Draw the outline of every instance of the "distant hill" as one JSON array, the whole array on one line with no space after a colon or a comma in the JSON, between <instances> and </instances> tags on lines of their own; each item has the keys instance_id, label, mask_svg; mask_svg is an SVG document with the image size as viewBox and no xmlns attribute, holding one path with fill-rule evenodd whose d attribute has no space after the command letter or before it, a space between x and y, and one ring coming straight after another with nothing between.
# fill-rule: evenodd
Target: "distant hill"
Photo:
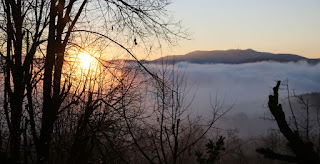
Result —
<instances>
[{"instance_id":1,"label":"distant hill","mask_svg":"<svg viewBox=\"0 0 320 164\"><path fill-rule=\"evenodd\" d=\"M294 62L305 61L311 64L316 64L320 62L320 59L309 59L298 55L290 54L276 54L264 52L258 52L252 49L242 50L237 49L235 50L227 50L205 51L196 51L189 53L185 55L176 55L163 57L150 62L157 63L163 61L170 63L183 62L195 63L200 64L220 63L229 64L235 64L248 63L264 61L287 62Z\"/></svg>"}]
</instances>

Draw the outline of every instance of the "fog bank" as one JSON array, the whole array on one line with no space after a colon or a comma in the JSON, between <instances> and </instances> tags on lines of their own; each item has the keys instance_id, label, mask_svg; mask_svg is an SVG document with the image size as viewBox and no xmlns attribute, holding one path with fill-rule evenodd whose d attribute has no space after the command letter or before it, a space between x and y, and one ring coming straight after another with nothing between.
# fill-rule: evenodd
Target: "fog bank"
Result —
<instances>
[{"instance_id":1,"label":"fog bank","mask_svg":"<svg viewBox=\"0 0 320 164\"><path fill-rule=\"evenodd\" d=\"M218 101L226 106L234 105L232 110L222 119L216 125L222 128L230 128L239 130L239 135L243 137L260 135L265 134L270 127L274 127L274 123L261 119L261 117L271 117L267 107L268 95L272 92L272 88L276 85L276 81L281 80L283 83L288 80L289 82L290 91L294 90L296 94L301 94L315 92L320 92L320 65L309 65L305 63L287 63L265 62L256 62L258 63L238 64L233 65L227 64L201 64L179 63L175 66L182 70L183 68L188 79L188 86L192 88L192 92L196 94L193 103L194 113L196 114L209 116L210 108L210 94L212 102ZM285 97L287 93L285 86L281 86L280 97ZM190 97L194 95L189 94Z\"/></svg>"}]
</instances>

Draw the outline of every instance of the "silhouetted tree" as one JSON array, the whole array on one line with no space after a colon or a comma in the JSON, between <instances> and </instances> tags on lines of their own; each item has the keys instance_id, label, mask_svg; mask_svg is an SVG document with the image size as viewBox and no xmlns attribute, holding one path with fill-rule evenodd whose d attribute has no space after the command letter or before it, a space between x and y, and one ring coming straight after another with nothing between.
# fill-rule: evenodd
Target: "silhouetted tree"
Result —
<instances>
[{"instance_id":1,"label":"silhouetted tree","mask_svg":"<svg viewBox=\"0 0 320 164\"><path fill-rule=\"evenodd\" d=\"M192 94L187 84L187 79L184 71L178 68L175 68L175 65L168 65L163 63L159 65L151 65L150 67L154 68L152 72L161 80L152 79L147 81L146 90L143 101L145 105L137 106L137 109L142 110L144 119L137 119L133 120L127 113L126 107L119 111L124 118L131 138L136 148L140 154L137 158L143 158L150 163L179 163L187 161L185 158L190 158L190 152L201 140L205 139L206 135L211 129L216 121L221 118L221 117L232 108L225 108L220 104L212 104L212 113L206 116L194 116L191 114L193 110L191 106L192 102Z\"/></svg>"},{"instance_id":2,"label":"silhouetted tree","mask_svg":"<svg viewBox=\"0 0 320 164\"><path fill-rule=\"evenodd\" d=\"M87 95L86 87L78 85L71 77L72 73L66 71L66 62L73 54L68 49L76 47L84 51L86 47L81 46L82 32L105 40L105 45L112 43L127 51L136 61L137 59L126 47L138 45L149 40L157 39L159 41L163 40L173 43L175 38L181 33L180 29L172 30L171 26L179 27L179 25L171 22L166 15L165 7L169 4L168 0L163 1L157 0L134 1L114 0L98 0L94 1L82 0L2 0L0 8L1 34L1 60L5 58L3 73L4 80L3 91L3 109L9 134L10 152L10 163L20 163L23 157L25 161L30 161L35 152L38 163L50 163L52 159L50 157L51 144L54 139L55 125L59 119L61 113L71 109L82 100L82 93ZM76 134L81 134L88 125L88 119L101 104L102 99L93 99L89 97L96 94L95 90L88 93L85 113L79 120ZM21 150L33 152L29 155L24 156ZM29 149L22 149L21 144L33 147ZM99 57L98 62L104 62ZM124 37L117 37L118 33ZM76 137L74 141L80 141ZM71 96L76 93L80 95ZM72 99L70 102L65 99ZM105 94L100 92L100 96Z\"/></svg>"},{"instance_id":3,"label":"silhouetted tree","mask_svg":"<svg viewBox=\"0 0 320 164\"><path fill-rule=\"evenodd\" d=\"M203 152L197 151L195 152L196 158L197 156L197 161L201 164L212 164L216 162L220 157L221 151L225 151L224 142L225 137L220 136L216 142L215 143L211 140L209 139L208 143L204 146L206 146L207 153L206 151L207 156L202 153Z\"/></svg>"},{"instance_id":4,"label":"silhouetted tree","mask_svg":"<svg viewBox=\"0 0 320 164\"><path fill-rule=\"evenodd\" d=\"M264 155L264 157L274 159L281 160L289 162L308 163L308 164L315 163L320 163L319 155L318 155L314 149L314 145L312 142L308 141L304 141L301 135L301 132L292 130L286 120L286 117L281 104L279 104L279 95L278 93L281 81L278 81L276 86L273 89L273 95L270 95L269 98L268 106L271 113L275 119L276 122L280 130L280 131L287 140L288 141L287 146L291 149L295 156L287 155L282 154L275 152L268 148L258 148L256 151L259 153ZM297 125L297 123L294 124ZM305 120L308 121L310 120Z\"/></svg>"}]
</instances>

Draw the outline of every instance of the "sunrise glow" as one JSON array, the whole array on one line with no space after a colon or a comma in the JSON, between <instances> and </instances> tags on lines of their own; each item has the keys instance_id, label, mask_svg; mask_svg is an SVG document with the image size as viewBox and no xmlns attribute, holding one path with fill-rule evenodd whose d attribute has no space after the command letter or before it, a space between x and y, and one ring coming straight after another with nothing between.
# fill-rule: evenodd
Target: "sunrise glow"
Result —
<instances>
[{"instance_id":1,"label":"sunrise glow","mask_svg":"<svg viewBox=\"0 0 320 164\"><path fill-rule=\"evenodd\" d=\"M92 69L94 67L96 67L98 61L97 60L95 57L88 53L82 52L81 51L78 55L78 59L80 63L80 67L83 69L87 70L91 68Z\"/></svg>"}]
</instances>

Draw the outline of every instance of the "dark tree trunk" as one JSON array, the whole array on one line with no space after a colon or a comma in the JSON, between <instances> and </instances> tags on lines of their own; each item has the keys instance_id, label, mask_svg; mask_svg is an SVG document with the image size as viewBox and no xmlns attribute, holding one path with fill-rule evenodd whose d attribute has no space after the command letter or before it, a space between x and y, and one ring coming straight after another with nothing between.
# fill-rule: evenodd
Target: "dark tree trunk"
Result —
<instances>
[{"instance_id":1,"label":"dark tree trunk","mask_svg":"<svg viewBox=\"0 0 320 164\"><path fill-rule=\"evenodd\" d=\"M23 35L24 35L22 30L23 18L21 11L21 1L14 2L6 0L5 2L6 6L7 24L7 53L6 68L7 66L5 91L9 98L4 101L9 101L10 103L11 114L9 119L9 114L6 115L8 123L9 127L10 135L10 163L20 163L20 156L21 134L21 130L20 126L21 122L22 110L24 95L24 82L22 62L22 49ZM11 90L11 81L13 84L13 93ZM8 107L6 104L5 109L8 113ZM11 53L13 49L13 56L11 59ZM10 78L10 77L12 75L12 82Z\"/></svg>"},{"instance_id":2,"label":"dark tree trunk","mask_svg":"<svg viewBox=\"0 0 320 164\"><path fill-rule=\"evenodd\" d=\"M313 148L313 144L310 142L304 142L301 138L298 133L292 131L287 122L281 104L279 104L278 97L278 92L281 81L278 81L276 86L273 89L274 93L273 95L269 95L269 99L268 106L271 112L274 117L279 128L281 132L285 137L288 141L288 145L294 153L296 156L295 158L297 163L304 164L319 164L320 162L319 156L317 154L314 150ZM275 157L272 159L280 159L285 156L280 154L275 153L269 149L257 149L258 152L262 154L266 157L270 158ZM291 161L294 158L290 157ZM280 158L275 158L277 157L282 157ZM289 158L284 158L287 159Z\"/></svg>"},{"instance_id":3,"label":"dark tree trunk","mask_svg":"<svg viewBox=\"0 0 320 164\"><path fill-rule=\"evenodd\" d=\"M56 118L56 113L55 111L57 107L54 105L56 105L52 98L52 77L53 69L55 62L55 54L56 50L55 43L55 31L56 5L57 0L52 0L50 8L50 15L49 32L48 39L47 52L44 69L44 73L43 94L43 107L42 112L41 127L39 141L39 146L37 151L38 159L38 163L44 164L49 163L49 154L50 150L51 136L53 128L53 124Z\"/></svg>"}]
</instances>

